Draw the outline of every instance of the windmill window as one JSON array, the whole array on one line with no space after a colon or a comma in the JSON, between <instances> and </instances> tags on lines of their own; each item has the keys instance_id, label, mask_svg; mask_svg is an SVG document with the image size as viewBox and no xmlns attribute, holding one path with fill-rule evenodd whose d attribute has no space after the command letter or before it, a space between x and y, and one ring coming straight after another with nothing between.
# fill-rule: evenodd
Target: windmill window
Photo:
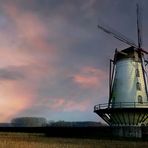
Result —
<instances>
[{"instance_id":1,"label":"windmill window","mask_svg":"<svg viewBox=\"0 0 148 148\"><path fill-rule=\"evenodd\" d=\"M140 95L138 95L138 103L143 104L142 96Z\"/></svg>"},{"instance_id":2,"label":"windmill window","mask_svg":"<svg viewBox=\"0 0 148 148\"><path fill-rule=\"evenodd\" d=\"M137 82L136 85L137 90L141 90L141 83Z\"/></svg>"},{"instance_id":3,"label":"windmill window","mask_svg":"<svg viewBox=\"0 0 148 148\"><path fill-rule=\"evenodd\" d=\"M136 69L136 77L140 77L140 74L139 69Z\"/></svg>"}]
</instances>

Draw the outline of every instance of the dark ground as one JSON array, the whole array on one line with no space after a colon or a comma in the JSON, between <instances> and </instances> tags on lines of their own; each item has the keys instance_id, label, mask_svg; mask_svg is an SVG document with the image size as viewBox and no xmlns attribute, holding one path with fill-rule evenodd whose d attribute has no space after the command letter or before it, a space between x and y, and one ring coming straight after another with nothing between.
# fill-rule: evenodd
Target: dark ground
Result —
<instances>
[{"instance_id":1,"label":"dark ground","mask_svg":"<svg viewBox=\"0 0 148 148\"><path fill-rule=\"evenodd\" d=\"M0 132L11 132L28 133L42 133L46 135L44 136L53 137L59 137L76 138L85 138L100 139L98 138L113 139L118 137L113 137L113 135L112 128L111 128L108 126L102 126L100 127L0 127ZM142 140L148 140L148 127L142 127L142 131L143 135L142 136Z\"/></svg>"}]
</instances>

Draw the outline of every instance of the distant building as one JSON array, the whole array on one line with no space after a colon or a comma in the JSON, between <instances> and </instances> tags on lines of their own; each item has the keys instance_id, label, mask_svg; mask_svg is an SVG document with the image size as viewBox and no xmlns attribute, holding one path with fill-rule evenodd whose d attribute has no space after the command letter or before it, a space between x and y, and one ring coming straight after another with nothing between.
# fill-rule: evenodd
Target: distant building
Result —
<instances>
[{"instance_id":1,"label":"distant building","mask_svg":"<svg viewBox=\"0 0 148 148\"><path fill-rule=\"evenodd\" d=\"M12 127L11 123L0 123L0 127Z\"/></svg>"},{"instance_id":2,"label":"distant building","mask_svg":"<svg viewBox=\"0 0 148 148\"><path fill-rule=\"evenodd\" d=\"M17 127L41 127L46 126L47 122L47 120L45 118L41 117L18 117L20 118L15 118L11 120L11 122L12 126Z\"/></svg>"}]
</instances>

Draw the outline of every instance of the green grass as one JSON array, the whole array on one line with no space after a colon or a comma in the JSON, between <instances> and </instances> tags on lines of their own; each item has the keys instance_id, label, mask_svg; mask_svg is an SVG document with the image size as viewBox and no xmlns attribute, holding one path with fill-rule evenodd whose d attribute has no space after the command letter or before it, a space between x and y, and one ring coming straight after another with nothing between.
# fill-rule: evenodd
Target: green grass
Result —
<instances>
[{"instance_id":1,"label":"green grass","mask_svg":"<svg viewBox=\"0 0 148 148\"><path fill-rule=\"evenodd\" d=\"M39 134L34 134L16 133L0 133L0 148L132 148L140 148L140 147L144 148L148 147L148 142L140 141L124 141L114 140L88 139L83 139L65 138L58 138L44 137L43 135Z\"/></svg>"}]
</instances>

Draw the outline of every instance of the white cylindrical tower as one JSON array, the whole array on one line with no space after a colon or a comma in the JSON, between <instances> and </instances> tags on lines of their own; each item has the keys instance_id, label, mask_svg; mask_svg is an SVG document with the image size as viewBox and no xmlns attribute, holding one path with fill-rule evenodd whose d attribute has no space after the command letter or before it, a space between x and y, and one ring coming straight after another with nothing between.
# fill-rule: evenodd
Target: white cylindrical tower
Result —
<instances>
[{"instance_id":1,"label":"white cylindrical tower","mask_svg":"<svg viewBox=\"0 0 148 148\"><path fill-rule=\"evenodd\" d=\"M134 47L130 47L130 48L125 49L120 52L115 51L115 56L114 61L115 69L113 74L113 78L111 86L111 90L110 103L112 104L112 108L118 108L119 106L123 108L142 107L143 107L146 102L146 104L148 103L147 90L145 72L145 66L143 63L143 54L138 50L134 49Z\"/></svg>"}]
</instances>

